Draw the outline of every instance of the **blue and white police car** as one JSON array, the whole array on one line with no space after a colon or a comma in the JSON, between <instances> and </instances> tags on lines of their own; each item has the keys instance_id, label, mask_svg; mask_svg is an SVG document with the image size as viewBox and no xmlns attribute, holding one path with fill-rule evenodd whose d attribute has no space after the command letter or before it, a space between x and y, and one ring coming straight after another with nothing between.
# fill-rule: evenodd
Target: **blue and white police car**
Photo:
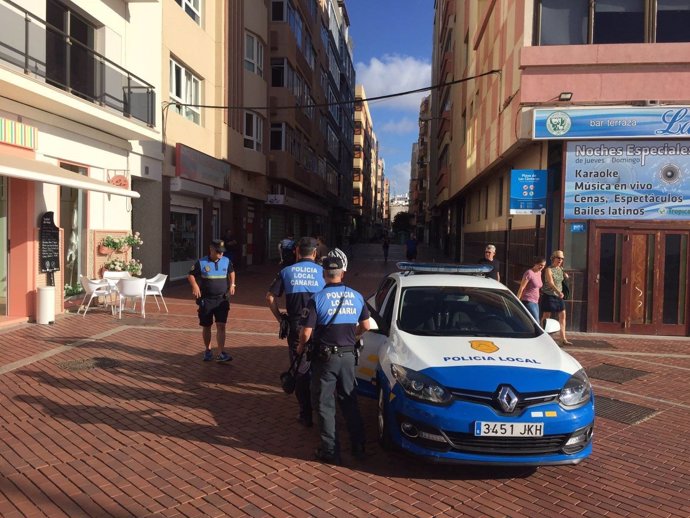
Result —
<instances>
[{"instance_id":1,"label":"blue and white police car","mask_svg":"<svg viewBox=\"0 0 690 518\"><path fill-rule=\"evenodd\" d=\"M576 464L591 454L594 417L594 404L591 384L582 366L556 344L549 334L559 330L559 323L549 318L543 330L511 291L499 282L479 275L492 267L409 263L398 263L399 272L388 275L368 302L372 316L372 329L364 335L357 374L360 393L378 398L378 438L384 448L396 446L408 452L436 461L520 465Z\"/></svg>"}]
</instances>

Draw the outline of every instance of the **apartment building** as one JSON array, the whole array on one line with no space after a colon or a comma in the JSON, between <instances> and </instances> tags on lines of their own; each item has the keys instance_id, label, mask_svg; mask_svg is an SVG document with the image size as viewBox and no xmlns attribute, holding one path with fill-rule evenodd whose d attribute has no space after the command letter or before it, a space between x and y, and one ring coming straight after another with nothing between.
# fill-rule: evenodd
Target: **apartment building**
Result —
<instances>
[{"instance_id":1,"label":"apartment building","mask_svg":"<svg viewBox=\"0 0 690 518\"><path fill-rule=\"evenodd\" d=\"M378 155L378 142L373 127L373 122L363 85L356 85L355 91L354 137L353 148L354 152L353 165L353 210L355 214L355 239L362 241L367 241L373 237L376 230L376 192L379 162Z\"/></svg>"},{"instance_id":2,"label":"apartment building","mask_svg":"<svg viewBox=\"0 0 690 518\"><path fill-rule=\"evenodd\" d=\"M487 242L495 243L503 269L500 276L513 289L534 255L547 255L557 248L565 251L566 267L572 278L573 299L567 303L569 329L633 334L688 335L688 296L690 193L688 154L690 150L690 97L686 86L690 78L690 3L667 0L572 0L482 0L475 2L440 0L436 3L432 83L446 85L432 93L432 120L430 156L434 227L440 231L448 253L460 260L474 260Z\"/></svg>"},{"instance_id":3,"label":"apartment building","mask_svg":"<svg viewBox=\"0 0 690 518\"><path fill-rule=\"evenodd\" d=\"M411 165L410 202L410 211L416 228L415 232L418 240L427 244L436 239L436 233L432 236L431 229L427 223L430 219L429 191L429 154L431 118L431 103L430 96L426 96L420 104L419 117L419 128L418 141L413 144L413 157ZM433 243L443 249L443 243Z\"/></svg>"},{"instance_id":4,"label":"apartment building","mask_svg":"<svg viewBox=\"0 0 690 518\"><path fill-rule=\"evenodd\" d=\"M340 239L352 231L352 176L354 127L353 104L355 93L352 45L349 34L350 23L344 0L272 0L269 29L271 80L269 90L270 143L268 153L268 193L266 201L266 240L269 260L278 260L277 243L288 234L299 235L322 234L334 245L341 245Z\"/></svg>"},{"instance_id":5,"label":"apartment building","mask_svg":"<svg viewBox=\"0 0 690 518\"><path fill-rule=\"evenodd\" d=\"M26 0L19 2L0 0L0 321L27 320L36 317L37 287L55 285L55 313L63 312L63 293L78 288L81 274L95 277L105 258L97 253L99 240L109 232L124 234L132 231L132 208L140 194L133 186L159 182L162 166L160 147L149 144L160 139L160 60L158 54L141 51L162 32L158 3L90 0Z\"/></svg>"}]
</instances>

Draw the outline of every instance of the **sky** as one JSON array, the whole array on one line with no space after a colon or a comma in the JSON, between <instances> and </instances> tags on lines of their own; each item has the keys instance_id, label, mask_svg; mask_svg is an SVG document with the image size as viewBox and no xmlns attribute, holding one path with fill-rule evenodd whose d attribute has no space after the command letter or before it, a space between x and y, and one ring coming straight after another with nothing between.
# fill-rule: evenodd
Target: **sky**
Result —
<instances>
[{"instance_id":1,"label":"sky","mask_svg":"<svg viewBox=\"0 0 690 518\"><path fill-rule=\"evenodd\" d=\"M367 97L373 97L428 87L431 82L431 65L434 0L345 0L350 20L350 35L354 43L353 58L355 65L357 84L363 84ZM417 141L419 128L418 121L420 101L428 92L369 102L374 131L379 142L379 153L385 162L384 175L390 180L390 195L403 194L409 192L410 164L413 143Z\"/></svg>"}]
</instances>

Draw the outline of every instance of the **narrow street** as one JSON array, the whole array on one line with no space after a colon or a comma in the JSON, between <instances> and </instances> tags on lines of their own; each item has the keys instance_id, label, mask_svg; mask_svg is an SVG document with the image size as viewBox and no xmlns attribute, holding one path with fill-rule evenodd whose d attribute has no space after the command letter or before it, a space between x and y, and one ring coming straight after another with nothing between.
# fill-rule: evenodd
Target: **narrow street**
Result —
<instances>
[{"instance_id":1,"label":"narrow street","mask_svg":"<svg viewBox=\"0 0 690 518\"><path fill-rule=\"evenodd\" d=\"M278 328L263 300L277 264L246 269L237 273L237 293L231 307L228 342L234 360L228 365L201 362L201 335L188 286L168 286L163 290L170 313L159 312L153 300L148 300L146 320L129 312L118 321L102 308L94 308L84 317L72 314L60 316L54 325L28 324L0 331L3 347L0 353L0 514L3 518L36 517L65 517L365 516L531 516L686 517L690 515L690 385L690 345L687 338L679 339L571 334L574 345L567 349L588 369L598 398L593 456L579 465L530 469L424 464L403 454L382 452L376 441L376 402L360 399L368 435L366 460L358 462L346 453L342 468L322 464L312 459L318 436L316 428L304 429L296 421L296 401L282 392L277 380L287 361L286 343L277 338ZM403 256L403 246L392 244L389 263L384 264L380 244L355 245L345 283L368 295ZM420 260L442 260L426 249L420 249Z\"/></svg>"}]
</instances>

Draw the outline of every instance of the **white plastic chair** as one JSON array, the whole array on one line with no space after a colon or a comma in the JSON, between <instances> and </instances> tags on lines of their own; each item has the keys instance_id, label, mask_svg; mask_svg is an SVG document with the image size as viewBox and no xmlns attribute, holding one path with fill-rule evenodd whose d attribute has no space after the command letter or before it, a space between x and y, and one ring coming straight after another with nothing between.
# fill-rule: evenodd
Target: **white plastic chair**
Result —
<instances>
[{"instance_id":1,"label":"white plastic chair","mask_svg":"<svg viewBox=\"0 0 690 518\"><path fill-rule=\"evenodd\" d=\"M134 310L136 310L136 302L139 298L141 301L141 314L145 319L145 306L146 284L146 278L139 278L133 277L120 279L117 283L117 290L119 305L119 317L121 320L122 314L122 309L126 300L129 299L134 299Z\"/></svg>"},{"instance_id":2,"label":"white plastic chair","mask_svg":"<svg viewBox=\"0 0 690 518\"><path fill-rule=\"evenodd\" d=\"M132 278L131 274L127 271L111 271L107 270L103 272L103 279L107 281L113 289L115 288L119 280L125 278Z\"/></svg>"},{"instance_id":3,"label":"white plastic chair","mask_svg":"<svg viewBox=\"0 0 690 518\"><path fill-rule=\"evenodd\" d=\"M102 296L107 298L111 293L110 286L106 280L102 279L90 279L84 275L80 275L80 282L85 292L85 294L79 309L78 308L77 315L81 310L83 306L84 312L82 316L85 316L93 299ZM89 297L88 303L84 306L87 297Z\"/></svg>"},{"instance_id":4,"label":"white plastic chair","mask_svg":"<svg viewBox=\"0 0 690 518\"><path fill-rule=\"evenodd\" d=\"M152 278L146 279L146 296L152 295L157 305L159 312L160 310L160 304L158 303L157 296L160 296L162 302L167 313L168 311L167 305L163 297L162 292L163 287L169 275L160 273Z\"/></svg>"}]
</instances>

